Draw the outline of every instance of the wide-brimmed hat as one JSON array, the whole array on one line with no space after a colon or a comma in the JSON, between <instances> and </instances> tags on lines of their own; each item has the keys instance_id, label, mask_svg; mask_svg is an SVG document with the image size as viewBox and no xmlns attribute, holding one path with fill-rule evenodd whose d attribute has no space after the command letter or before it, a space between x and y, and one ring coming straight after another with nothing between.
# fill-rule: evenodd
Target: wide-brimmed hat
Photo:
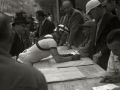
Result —
<instances>
[{"instance_id":1,"label":"wide-brimmed hat","mask_svg":"<svg viewBox=\"0 0 120 90\"><path fill-rule=\"evenodd\" d=\"M25 18L25 13L23 12L20 12L16 13L16 16L13 23L12 22L12 26L16 26L15 25L20 23L29 24L29 21L28 23L26 16Z\"/></svg>"}]
</instances>

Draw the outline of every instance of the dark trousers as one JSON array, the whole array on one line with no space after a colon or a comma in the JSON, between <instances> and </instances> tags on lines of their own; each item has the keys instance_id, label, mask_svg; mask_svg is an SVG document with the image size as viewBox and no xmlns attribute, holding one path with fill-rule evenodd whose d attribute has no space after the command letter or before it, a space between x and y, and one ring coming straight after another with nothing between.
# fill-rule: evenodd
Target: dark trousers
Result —
<instances>
[{"instance_id":1,"label":"dark trousers","mask_svg":"<svg viewBox=\"0 0 120 90\"><path fill-rule=\"evenodd\" d=\"M102 55L99 59L97 63L99 66L105 70L107 70L108 63L109 55L111 54L108 53L103 55Z\"/></svg>"}]
</instances>

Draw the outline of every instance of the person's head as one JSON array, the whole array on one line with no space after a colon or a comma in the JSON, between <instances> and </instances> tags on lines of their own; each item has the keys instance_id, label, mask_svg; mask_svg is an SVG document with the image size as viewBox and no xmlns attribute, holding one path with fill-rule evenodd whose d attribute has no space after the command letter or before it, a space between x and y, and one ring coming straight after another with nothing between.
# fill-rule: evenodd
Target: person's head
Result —
<instances>
[{"instance_id":1,"label":"person's head","mask_svg":"<svg viewBox=\"0 0 120 90\"><path fill-rule=\"evenodd\" d=\"M102 17L104 9L103 8L101 4L98 0L90 0L86 5L86 14L87 14L93 19L98 20Z\"/></svg>"},{"instance_id":2,"label":"person's head","mask_svg":"<svg viewBox=\"0 0 120 90\"><path fill-rule=\"evenodd\" d=\"M114 55L118 56L120 59L120 29L117 29L112 31L108 34L107 39L107 44L108 48L112 51Z\"/></svg>"},{"instance_id":3,"label":"person's head","mask_svg":"<svg viewBox=\"0 0 120 90\"><path fill-rule=\"evenodd\" d=\"M54 29L54 33L56 42L59 42L60 38L64 32L65 33L68 34L69 33L69 29L64 25L62 24L58 24L60 25L56 25L58 26Z\"/></svg>"},{"instance_id":4,"label":"person's head","mask_svg":"<svg viewBox=\"0 0 120 90\"><path fill-rule=\"evenodd\" d=\"M95 22L91 20L88 20L90 21L86 21L82 26L83 26L83 34L86 36L84 37L88 37L91 36L92 32L95 27Z\"/></svg>"},{"instance_id":5,"label":"person's head","mask_svg":"<svg viewBox=\"0 0 120 90\"><path fill-rule=\"evenodd\" d=\"M12 30L11 29L10 17L0 12L0 49L3 49L7 51L8 53L11 47L11 45L14 39L14 35Z\"/></svg>"},{"instance_id":6,"label":"person's head","mask_svg":"<svg viewBox=\"0 0 120 90\"><path fill-rule=\"evenodd\" d=\"M18 16L15 18L13 24L12 22L13 29L22 37L26 37L23 35L25 35L29 28L29 21L28 23L27 18L24 17L23 14L19 13L18 12Z\"/></svg>"},{"instance_id":7,"label":"person's head","mask_svg":"<svg viewBox=\"0 0 120 90\"><path fill-rule=\"evenodd\" d=\"M36 19L40 22L44 20L45 16L44 12L42 10L38 10L36 13Z\"/></svg>"},{"instance_id":8,"label":"person's head","mask_svg":"<svg viewBox=\"0 0 120 90\"><path fill-rule=\"evenodd\" d=\"M67 0L62 3L62 7L63 7L66 14L69 14L71 11L72 13L73 7L72 3L68 0Z\"/></svg>"},{"instance_id":9,"label":"person's head","mask_svg":"<svg viewBox=\"0 0 120 90\"><path fill-rule=\"evenodd\" d=\"M63 7L61 5L60 10L60 15L63 16L66 14Z\"/></svg>"},{"instance_id":10,"label":"person's head","mask_svg":"<svg viewBox=\"0 0 120 90\"><path fill-rule=\"evenodd\" d=\"M102 3L103 7L104 8L108 11L111 12L115 10L114 1L115 0L106 0Z\"/></svg>"},{"instance_id":11,"label":"person's head","mask_svg":"<svg viewBox=\"0 0 120 90\"><path fill-rule=\"evenodd\" d=\"M120 0L114 0L114 4L117 9L120 10Z\"/></svg>"},{"instance_id":12,"label":"person's head","mask_svg":"<svg viewBox=\"0 0 120 90\"><path fill-rule=\"evenodd\" d=\"M21 12L16 12L15 15L15 17L21 17L21 16L25 18L27 18L28 17L26 12L24 11L19 11Z\"/></svg>"}]
</instances>

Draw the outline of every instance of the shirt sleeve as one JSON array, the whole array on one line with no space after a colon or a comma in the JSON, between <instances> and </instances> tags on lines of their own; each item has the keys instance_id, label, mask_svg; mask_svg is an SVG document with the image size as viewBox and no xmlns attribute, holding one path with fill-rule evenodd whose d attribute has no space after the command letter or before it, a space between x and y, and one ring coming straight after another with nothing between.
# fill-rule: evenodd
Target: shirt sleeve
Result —
<instances>
[{"instance_id":1,"label":"shirt sleeve","mask_svg":"<svg viewBox=\"0 0 120 90\"><path fill-rule=\"evenodd\" d=\"M55 40L54 39L50 39L48 42L48 45L50 49L53 48L57 48L57 44Z\"/></svg>"}]
</instances>

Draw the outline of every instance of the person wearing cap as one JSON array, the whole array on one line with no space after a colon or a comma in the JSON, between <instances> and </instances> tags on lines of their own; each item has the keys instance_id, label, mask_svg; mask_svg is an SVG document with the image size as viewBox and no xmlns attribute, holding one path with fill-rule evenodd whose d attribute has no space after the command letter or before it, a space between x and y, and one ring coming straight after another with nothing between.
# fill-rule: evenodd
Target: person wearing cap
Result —
<instances>
[{"instance_id":1,"label":"person wearing cap","mask_svg":"<svg viewBox=\"0 0 120 90\"><path fill-rule=\"evenodd\" d=\"M37 39L41 37L42 36L53 33L53 31L55 27L54 23L45 18L45 15L43 11L42 10L38 10L37 12L36 10L36 19L38 20L39 24L38 29L37 27L37 31L35 35L35 39L36 37Z\"/></svg>"},{"instance_id":2,"label":"person wearing cap","mask_svg":"<svg viewBox=\"0 0 120 90\"><path fill-rule=\"evenodd\" d=\"M75 45L73 46L78 47L81 42L82 42L83 38L82 31L84 29L79 26L84 23L84 18L82 14L79 10L73 8L73 6L71 2L69 1L71 0L65 0L64 2L63 0L62 6L66 14L64 20L62 24L66 25L69 29L70 35L69 33L68 37L66 41L66 44L68 48L68 49L72 49L72 47L70 46Z\"/></svg>"},{"instance_id":3,"label":"person wearing cap","mask_svg":"<svg viewBox=\"0 0 120 90\"><path fill-rule=\"evenodd\" d=\"M65 56L63 54L63 56L58 53L57 48L57 42L59 42L59 40L62 34L64 33L68 33L68 28L65 26L61 24L59 25L54 29L54 33L45 35L44 37L36 42L36 44L35 44L29 48L27 49L23 52L19 54L19 56L18 61L26 64L31 65L37 62L38 62L44 58L48 57L48 56L52 55L56 62L58 63L70 61L75 60L80 60L80 56L79 55L75 55Z\"/></svg>"},{"instance_id":4,"label":"person wearing cap","mask_svg":"<svg viewBox=\"0 0 120 90\"><path fill-rule=\"evenodd\" d=\"M120 23L118 18L110 13L104 10L104 9L101 4L98 0L91 0L87 2L86 7L86 14L89 14L92 19L95 19L96 24L97 22L97 27L95 31L94 33L93 31L92 39L93 37L92 41L93 51L92 49L93 53L93 58L94 62L95 62L99 65L104 69L106 70L107 68L108 60L110 53L110 51L107 46L106 39L108 34L113 30L117 28L120 28Z\"/></svg>"},{"instance_id":5,"label":"person wearing cap","mask_svg":"<svg viewBox=\"0 0 120 90\"><path fill-rule=\"evenodd\" d=\"M87 21L82 25L83 27L83 34L85 35L85 39L79 46L77 51L72 52L72 54L78 53L78 55L79 53L81 57L87 57L91 58L90 54L91 56L90 52L91 53L90 49L91 47L92 33L96 26L95 21L89 20Z\"/></svg>"},{"instance_id":6,"label":"person wearing cap","mask_svg":"<svg viewBox=\"0 0 120 90\"><path fill-rule=\"evenodd\" d=\"M29 33L29 24L26 17L23 16L24 13L22 12L18 12L15 19L14 18L14 22L12 24L13 30L15 34L15 38L11 48L11 51L10 52L12 56L18 56L19 54L20 53L24 51L24 50L30 46Z\"/></svg>"},{"instance_id":7,"label":"person wearing cap","mask_svg":"<svg viewBox=\"0 0 120 90\"><path fill-rule=\"evenodd\" d=\"M0 81L1 79L0 86L0 90L48 90L48 88L45 78L41 72L34 68L17 62L13 60L9 52L10 52L10 50L12 43L14 39L14 34L11 29L12 29L10 22L10 17L0 12Z\"/></svg>"}]
</instances>

